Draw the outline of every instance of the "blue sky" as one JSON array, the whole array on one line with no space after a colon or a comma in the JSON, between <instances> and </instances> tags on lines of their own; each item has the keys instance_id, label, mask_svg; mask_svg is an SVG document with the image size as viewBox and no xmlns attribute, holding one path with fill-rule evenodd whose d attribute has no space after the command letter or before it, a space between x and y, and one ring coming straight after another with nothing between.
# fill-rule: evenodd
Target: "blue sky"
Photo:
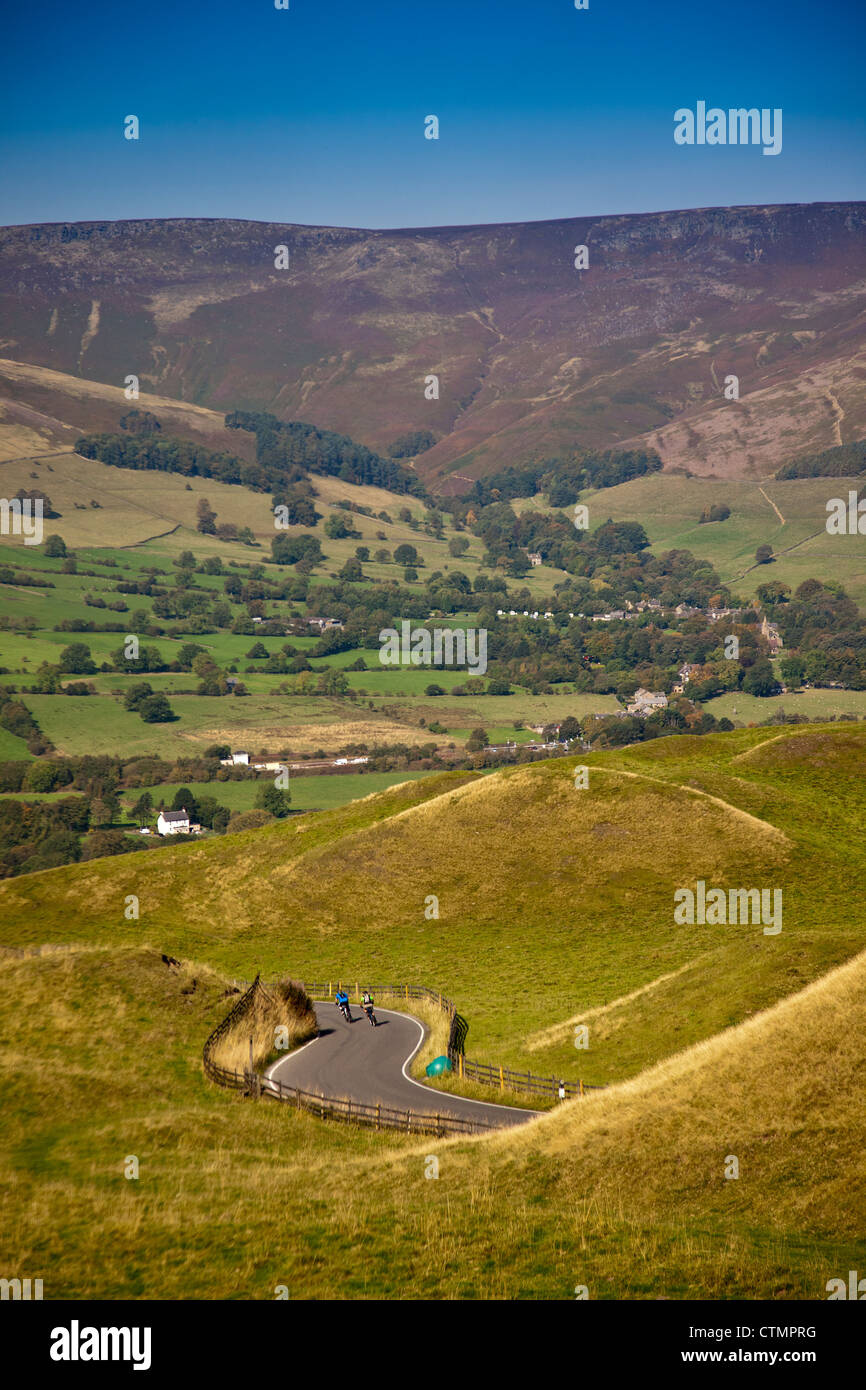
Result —
<instances>
[{"instance_id":1,"label":"blue sky","mask_svg":"<svg viewBox=\"0 0 866 1390\"><path fill-rule=\"evenodd\" d=\"M14 0L6 12L0 71L0 223L156 217L230 217L328 225L384 227L496 222L714 205L866 199L866 119L862 94L866 55L866 6L862 0L730 0L714 4L591 0L585 12L565 0L290 0L290 10L276 10L272 0L181 0L134 4ZM783 108L783 152L767 158L758 147L675 146L673 112L700 100L710 105ZM123 139L123 119L133 113L142 122L139 142ZM440 140L424 140L424 117L439 116Z\"/></svg>"}]
</instances>

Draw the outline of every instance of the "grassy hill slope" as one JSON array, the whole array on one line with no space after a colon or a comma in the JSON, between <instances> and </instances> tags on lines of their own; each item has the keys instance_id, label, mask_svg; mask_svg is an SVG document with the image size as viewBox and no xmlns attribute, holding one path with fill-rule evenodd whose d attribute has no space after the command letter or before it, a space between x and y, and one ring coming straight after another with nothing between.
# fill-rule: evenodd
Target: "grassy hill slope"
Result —
<instances>
[{"instance_id":1,"label":"grassy hill slope","mask_svg":"<svg viewBox=\"0 0 866 1390\"><path fill-rule=\"evenodd\" d=\"M675 1057L636 1080L574 1103L516 1133L473 1141L436 1141L440 1180L424 1180L430 1142L327 1125L288 1107L251 1103L207 1085L200 1070L200 1042L227 1007L223 981L200 965L168 968L153 951L119 947L0 958L4 1004L1 1072L5 1122L0 1139L0 1191L18 1219L4 1225L0 1254L5 1266L45 1278L45 1297L271 1298L285 1284L291 1297L572 1298L580 1285L594 1298L825 1298L827 1280L864 1267L864 1048L860 1019L866 967L863 955L767 1013ZM725 1179L732 1155L739 1161L739 1178ZM138 1178L125 1179L132 1156L139 1160Z\"/></svg>"},{"instance_id":2,"label":"grassy hill slope","mask_svg":"<svg viewBox=\"0 0 866 1390\"><path fill-rule=\"evenodd\" d=\"M488 776L444 774L397 787L346 807L212 842L114 861L100 860L0 884L0 907L15 945L54 941L113 944L130 938L246 976L255 969L310 978L413 979L447 990L470 1020L469 1053L525 1065L530 1051L534 1069L605 1083L626 1076L767 1006L864 948L866 925L856 887L866 813L860 792L866 759L866 729L831 727L807 732L754 730L701 738L674 738L589 758L590 789L574 788L574 759L506 770ZM781 888L784 930L771 937L758 925L677 925L673 917L675 889L693 888L697 879L725 888ZM573 1047L573 1026L584 1020L591 1026L588 1052ZM122 916L127 894L140 898L141 920L132 926ZM425 914L433 894L438 900L438 919Z\"/></svg>"}]
</instances>

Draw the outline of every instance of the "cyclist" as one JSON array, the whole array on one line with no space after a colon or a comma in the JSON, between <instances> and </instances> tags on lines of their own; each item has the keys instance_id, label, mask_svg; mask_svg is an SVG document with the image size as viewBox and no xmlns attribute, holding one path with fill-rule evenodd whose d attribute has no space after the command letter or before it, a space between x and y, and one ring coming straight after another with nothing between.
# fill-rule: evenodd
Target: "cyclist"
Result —
<instances>
[{"instance_id":1,"label":"cyclist","mask_svg":"<svg viewBox=\"0 0 866 1390\"><path fill-rule=\"evenodd\" d=\"M368 1019L372 1026L377 1026L377 1021L373 1012L374 1002L368 990L365 990L362 997L362 1007Z\"/></svg>"},{"instance_id":2,"label":"cyclist","mask_svg":"<svg viewBox=\"0 0 866 1390\"><path fill-rule=\"evenodd\" d=\"M344 1017L348 1022L352 1022L349 1004L349 995L342 989L336 993L336 1001Z\"/></svg>"}]
</instances>

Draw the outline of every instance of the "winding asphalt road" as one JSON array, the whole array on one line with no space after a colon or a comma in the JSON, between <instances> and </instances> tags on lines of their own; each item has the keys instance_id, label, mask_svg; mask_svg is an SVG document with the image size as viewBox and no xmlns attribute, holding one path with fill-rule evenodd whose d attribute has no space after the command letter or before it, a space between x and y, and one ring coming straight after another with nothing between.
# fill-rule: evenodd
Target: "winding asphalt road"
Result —
<instances>
[{"instance_id":1,"label":"winding asphalt road","mask_svg":"<svg viewBox=\"0 0 866 1390\"><path fill-rule=\"evenodd\" d=\"M321 1002L315 1004L320 1036L270 1067L266 1076L285 1085L331 1097L347 1098L371 1105L379 1104L403 1110L453 1115L500 1126L521 1124L540 1112L471 1100L427 1087L409 1077L409 1064L422 1043L426 1032L421 1022L403 1013L376 1008L377 1028L372 1028L363 1014L353 1005L351 1025L344 1020L336 1004Z\"/></svg>"}]
</instances>

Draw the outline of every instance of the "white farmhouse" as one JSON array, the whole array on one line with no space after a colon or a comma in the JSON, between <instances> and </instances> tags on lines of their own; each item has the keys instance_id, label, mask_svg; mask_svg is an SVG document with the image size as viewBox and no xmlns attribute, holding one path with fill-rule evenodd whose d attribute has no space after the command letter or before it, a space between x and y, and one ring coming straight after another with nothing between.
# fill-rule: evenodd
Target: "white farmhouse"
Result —
<instances>
[{"instance_id":1,"label":"white farmhouse","mask_svg":"<svg viewBox=\"0 0 866 1390\"><path fill-rule=\"evenodd\" d=\"M161 811L158 816L157 823L157 834L162 835L173 835L179 833L190 833L191 829L190 816L184 808L178 811Z\"/></svg>"}]
</instances>

